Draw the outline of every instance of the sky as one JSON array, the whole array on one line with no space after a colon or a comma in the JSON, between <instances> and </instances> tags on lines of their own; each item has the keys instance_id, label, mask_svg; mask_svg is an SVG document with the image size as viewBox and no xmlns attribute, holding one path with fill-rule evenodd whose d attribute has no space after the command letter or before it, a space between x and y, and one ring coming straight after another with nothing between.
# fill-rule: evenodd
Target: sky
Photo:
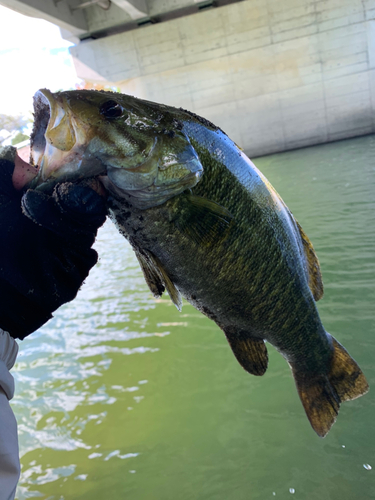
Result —
<instances>
[{"instance_id":1,"label":"sky","mask_svg":"<svg viewBox=\"0 0 375 500\"><path fill-rule=\"evenodd\" d=\"M33 111L33 95L40 88L47 88L54 92L61 89L67 90L74 87L80 80L76 75L72 59L67 48L73 44L61 38L59 27L43 20L24 16L0 5L0 114L15 115L21 114L27 116Z\"/></svg>"}]
</instances>

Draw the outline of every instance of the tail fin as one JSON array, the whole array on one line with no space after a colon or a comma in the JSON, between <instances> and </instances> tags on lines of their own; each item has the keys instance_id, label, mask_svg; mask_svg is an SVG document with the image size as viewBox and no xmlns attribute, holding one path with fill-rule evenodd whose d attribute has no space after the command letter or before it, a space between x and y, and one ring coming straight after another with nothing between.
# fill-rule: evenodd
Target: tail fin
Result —
<instances>
[{"instance_id":1,"label":"tail fin","mask_svg":"<svg viewBox=\"0 0 375 500\"><path fill-rule=\"evenodd\" d=\"M341 402L358 398L368 391L368 384L364 375L358 365L350 356L343 346L332 337L334 349L333 357L331 363L330 369L327 373L314 376L308 373L301 372L296 367L292 365L293 373L300 398L312 427L320 437L325 437L336 419Z\"/></svg>"}]
</instances>

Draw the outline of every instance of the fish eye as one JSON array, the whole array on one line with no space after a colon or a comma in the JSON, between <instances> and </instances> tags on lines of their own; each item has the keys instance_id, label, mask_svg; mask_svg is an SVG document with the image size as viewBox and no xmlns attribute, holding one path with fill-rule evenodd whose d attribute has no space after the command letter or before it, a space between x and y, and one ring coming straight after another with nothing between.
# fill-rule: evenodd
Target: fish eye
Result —
<instances>
[{"instance_id":1,"label":"fish eye","mask_svg":"<svg viewBox=\"0 0 375 500\"><path fill-rule=\"evenodd\" d=\"M113 100L109 100L105 102L100 106L100 113L106 117L106 118L111 119L117 118L123 115L124 110L123 110L122 106L115 101Z\"/></svg>"}]
</instances>

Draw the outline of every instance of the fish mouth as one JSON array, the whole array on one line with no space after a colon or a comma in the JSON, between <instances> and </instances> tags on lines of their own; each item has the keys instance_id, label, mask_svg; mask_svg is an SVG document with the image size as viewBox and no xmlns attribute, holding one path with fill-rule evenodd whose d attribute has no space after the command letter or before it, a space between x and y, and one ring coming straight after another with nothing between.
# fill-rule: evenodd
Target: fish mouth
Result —
<instances>
[{"instance_id":1,"label":"fish mouth","mask_svg":"<svg viewBox=\"0 0 375 500\"><path fill-rule=\"evenodd\" d=\"M36 92L34 96L34 112L35 118L33 131L31 137L31 163L39 169L42 180L48 179L51 175L66 158L76 144L76 135L66 108L62 99L57 99L48 89L43 89Z\"/></svg>"},{"instance_id":2,"label":"fish mouth","mask_svg":"<svg viewBox=\"0 0 375 500\"><path fill-rule=\"evenodd\" d=\"M54 94L47 89L41 89L34 94L34 124L31 136L31 144L30 163L38 169L38 174L30 187L35 187L41 184L55 184L57 178L59 182L66 180L74 180L84 177L81 167L87 145L89 141L86 128L82 123L78 123L69 106L66 97L59 93ZM105 169L101 162L90 157L91 168L95 175L102 173Z\"/></svg>"}]
</instances>

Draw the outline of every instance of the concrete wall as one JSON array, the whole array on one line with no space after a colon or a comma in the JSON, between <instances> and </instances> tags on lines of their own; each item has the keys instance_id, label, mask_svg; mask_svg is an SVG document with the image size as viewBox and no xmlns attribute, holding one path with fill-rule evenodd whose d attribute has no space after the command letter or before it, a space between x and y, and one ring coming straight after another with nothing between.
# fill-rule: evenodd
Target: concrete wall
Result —
<instances>
[{"instance_id":1,"label":"concrete wall","mask_svg":"<svg viewBox=\"0 0 375 500\"><path fill-rule=\"evenodd\" d=\"M375 132L374 108L375 104L375 0L247 0L237 3L101 39L83 42L71 50L76 60L79 76L98 80L105 79L118 85L123 92L151 100L189 109L209 119L221 127L249 154L253 156Z\"/></svg>"}]
</instances>

